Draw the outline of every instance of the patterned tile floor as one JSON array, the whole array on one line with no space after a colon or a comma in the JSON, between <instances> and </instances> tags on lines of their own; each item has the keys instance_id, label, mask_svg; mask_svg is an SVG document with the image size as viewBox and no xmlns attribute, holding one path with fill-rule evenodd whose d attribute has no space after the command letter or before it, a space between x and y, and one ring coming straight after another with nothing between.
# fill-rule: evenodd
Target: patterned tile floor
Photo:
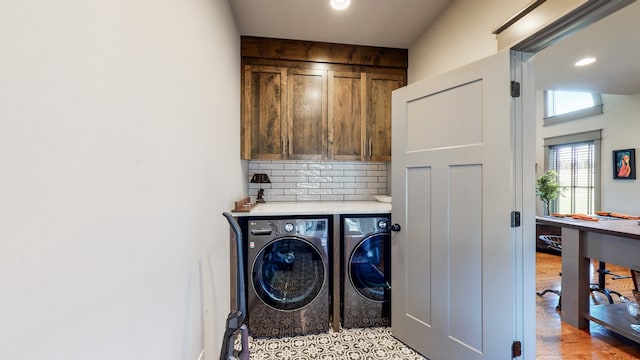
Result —
<instances>
[{"instance_id":1,"label":"patterned tile floor","mask_svg":"<svg viewBox=\"0 0 640 360\"><path fill-rule=\"evenodd\" d=\"M308 360L312 359L325 360L383 360L393 359L402 360L424 360L424 358L392 336L390 328L384 327L371 328L341 329L338 333L331 331L322 334L276 338L249 338L250 359L255 360Z\"/></svg>"}]
</instances>

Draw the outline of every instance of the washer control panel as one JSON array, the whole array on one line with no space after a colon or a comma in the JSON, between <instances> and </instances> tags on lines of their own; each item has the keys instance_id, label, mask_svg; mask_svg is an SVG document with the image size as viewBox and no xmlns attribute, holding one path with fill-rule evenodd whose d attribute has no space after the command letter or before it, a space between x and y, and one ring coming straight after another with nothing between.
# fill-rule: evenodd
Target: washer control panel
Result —
<instances>
[{"instance_id":1,"label":"washer control panel","mask_svg":"<svg viewBox=\"0 0 640 360\"><path fill-rule=\"evenodd\" d=\"M320 238L328 238L328 229L329 219L325 218L302 218L298 219L292 218L287 219L253 219L249 221L248 226L249 240L261 238L272 238L280 236L310 236Z\"/></svg>"}]
</instances>

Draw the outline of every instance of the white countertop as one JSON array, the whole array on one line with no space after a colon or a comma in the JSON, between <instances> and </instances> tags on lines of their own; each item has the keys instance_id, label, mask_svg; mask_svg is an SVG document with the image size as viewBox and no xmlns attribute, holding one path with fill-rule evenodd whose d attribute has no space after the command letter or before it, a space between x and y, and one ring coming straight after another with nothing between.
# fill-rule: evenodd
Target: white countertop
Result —
<instances>
[{"instance_id":1,"label":"white countertop","mask_svg":"<svg viewBox=\"0 0 640 360\"><path fill-rule=\"evenodd\" d=\"M345 214L368 214L391 213L391 203L386 203L375 201L305 201L303 202L270 202L257 204L250 212L234 212L233 215L238 217L245 216L269 216L292 215L322 215Z\"/></svg>"}]
</instances>

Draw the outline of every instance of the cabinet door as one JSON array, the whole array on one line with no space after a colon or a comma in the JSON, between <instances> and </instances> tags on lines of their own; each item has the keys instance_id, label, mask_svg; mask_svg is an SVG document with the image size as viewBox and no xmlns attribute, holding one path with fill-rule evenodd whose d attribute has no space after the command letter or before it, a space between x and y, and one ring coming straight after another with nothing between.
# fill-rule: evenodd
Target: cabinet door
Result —
<instances>
[{"instance_id":1,"label":"cabinet door","mask_svg":"<svg viewBox=\"0 0 640 360\"><path fill-rule=\"evenodd\" d=\"M287 68L249 65L244 67L243 111L241 136L242 142L241 153L242 159L282 159L284 155L284 144L286 139L287 101Z\"/></svg>"},{"instance_id":2,"label":"cabinet door","mask_svg":"<svg viewBox=\"0 0 640 360\"><path fill-rule=\"evenodd\" d=\"M328 88L328 142L330 158L336 160L363 160L365 125L365 113L364 88L365 84L364 73L356 72L339 72L329 71Z\"/></svg>"},{"instance_id":3,"label":"cabinet door","mask_svg":"<svg viewBox=\"0 0 640 360\"><path fill-rule=\"evenodd\" d=\"M365 151L365 159L371 161L391 161L391 95L392 91L405 85L404 75L382 74L366 73L366 122L367 120Z\"/></svg>"},{"instance_id":4,"label":"cabinet door","mask_svg":"<svg viewBox=\"0 0 640 360\"><path fill-rule=\"evenodd\" d=\"M288 74L288 108L289 124L286 143L287 155L288 159L320 160L327 157L327 72L320 70L296 69L290 68Z\"/></svg>"}]
</instances>

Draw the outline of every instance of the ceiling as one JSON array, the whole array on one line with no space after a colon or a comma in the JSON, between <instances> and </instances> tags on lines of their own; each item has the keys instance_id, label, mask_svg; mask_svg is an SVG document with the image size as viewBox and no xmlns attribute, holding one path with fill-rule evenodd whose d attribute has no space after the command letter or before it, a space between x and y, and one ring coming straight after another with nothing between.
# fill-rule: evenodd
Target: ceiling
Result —
<instances>
[{"instance_id":1,"label":"ceiling","mask_svg":"<svg viewBox=\"0 0 640 360\"><path fill-rule=\"evenodd\" d=\"M341 12L333 10L329 5L329 0L229 0L241 35L400 48L409 48L427 28L453 0L352 0L351 7ZM640 49L640 33L637 29L640 18L640 1L636 2L584 29L559 43L536 54L535 59L536 88L543 89L583 90L610 94L631 94L640 93ZM589 66L578 69L573 66L574 62L586 55L596 57L599 61Z\"/></svg>"},{"instance_id":2,"label":"ceiling","mask_svg":"<svg viewBox=\"0 0 640 360\"><path fill-rule=\"evenodd\" d=\"M350 8L342 11L337 11L331 8L328 0L229 0L241 35L350 44L408 49L440 13L441 13L452 0L352 0Z\"/></svg>"},{"instance_id":3,"label":"ceiling","mask_svg":"<svg viewBox=\"0 0 640 360\"><path fill-rule=\"evenodd\" d=\"M626 95L640 93L640 33L637 28L640 21L640 2L636 2L584 29L555 45L543 50L535 55L536 88L540 89L589 91L607 94L615 94ZM595 63L581 68L576 68L573 64L578 60L587 56L598 58Z\"/></svg>"}]
</instances>

